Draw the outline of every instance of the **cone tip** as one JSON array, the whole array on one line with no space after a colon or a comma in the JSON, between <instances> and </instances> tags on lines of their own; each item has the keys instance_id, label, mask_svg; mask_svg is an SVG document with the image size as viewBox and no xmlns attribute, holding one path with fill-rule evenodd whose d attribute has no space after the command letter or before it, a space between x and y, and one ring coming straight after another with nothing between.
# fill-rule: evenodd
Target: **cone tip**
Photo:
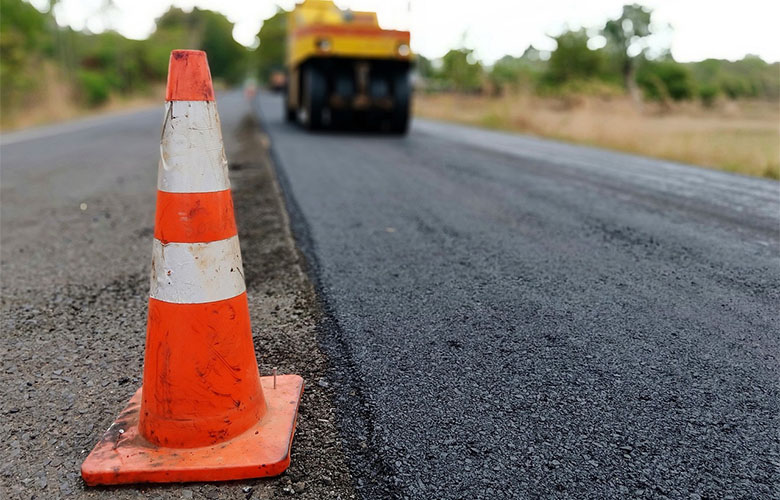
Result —
<instances>
[{"instance_id":1,"label":"cone tip","mask_svg":"<svg viewBox=\"0 0 780 500\"><path fill-rule=\"evenodd\" d=\"M215 101L212 82L209 68L206 53L199 50L172 50L170 58L166 94L166 101L186 100L193 101Z\"/></svg>"}]
</instances>

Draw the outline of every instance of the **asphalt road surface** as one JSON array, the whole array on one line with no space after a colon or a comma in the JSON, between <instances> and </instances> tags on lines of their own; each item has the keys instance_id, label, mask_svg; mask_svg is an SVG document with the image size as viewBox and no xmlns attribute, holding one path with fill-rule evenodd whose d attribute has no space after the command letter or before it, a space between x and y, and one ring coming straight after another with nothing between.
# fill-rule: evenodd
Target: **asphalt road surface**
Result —
<instances>
[{"instance_id":1,"label":"asphalt road surface","mask_svg":"<svg viewBox=\"0 0 780 500\"><path fill-rule=\"evenodd\" d=\"M282 477L224 483L86 488L78 472L83 459L141 384L161 125L164 114L162 105L152 109L95 118L3 135L0 139L2 244L0 248L2 295L0 319L0 499L183 499L266 500L290 497L314 500L355 498L349 467L340 444L328 388L322 382L328 362L317 347L317 309L312 289L301 269L261 136L253 124L251 106L238 92L217 95L243 257L248 299L259 366L265 376L276 366L280 373L300 373L308 383L301 403L290 468Z\"/></svg>"},{"instance_id":2,"label":"asphalt road surface","mask_svg":"<svg viewBox=\"0 0 780 500\"><path fill-rule=\"evenodd\" d=\"M244 117L252 110L237 92L218 96L228 156L259 364L266 374L272 365L304 375L307 381L290 471L278 479L226 483L86 489L77 474L82 459L140 383L162 107L2 135L0 139L2 318L0 343L0 498L215 498L219 499L340 498L379 498L780 498L780 317L780 184L549 141L418 120L407 137L334 133L309 134L282 121L280 98L263 93L256 104L268 135L296 240L318 295L313 299L283 227L288 220L278 208L264 143L255 139Z\"/></svg>"},{"instance_id":3,"label":"asphalt road surface","mask_svg":"<svg viewBox=\"0 0 780 500\"><path fill-rule=\"evenodd\" d=\"M326 313L320 338L331 361L341 423L359 492L365 497L456 498L780 498L780 317L780 183L526 137L417 120L406 138L334 133L309 134L283 122L279 97L264 94L257 100L291 212L294 233L305 255Z\"/></svg>"}]
</instances>

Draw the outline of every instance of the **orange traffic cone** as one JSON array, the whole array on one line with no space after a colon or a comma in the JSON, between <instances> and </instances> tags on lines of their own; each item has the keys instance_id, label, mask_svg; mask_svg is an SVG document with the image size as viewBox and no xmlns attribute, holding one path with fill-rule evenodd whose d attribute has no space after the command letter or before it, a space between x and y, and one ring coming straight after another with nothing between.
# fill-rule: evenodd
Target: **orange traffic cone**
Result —
<instances>
[{"instance_id":1,"label":"orange traffic cone","mask_svg":"<svg viewBox=\"0 0 780 500\"><path fill-rule=\"evenodd\" d=\"M82 465L82 477L88 485L151 482L215 481L278 475L288 467L299 402L303 389L303 379L295 374L260 378L254 352L242 266L221 132L206 55L203 51L176 50L171 54L161 148L143 384Z\"/></svg>"}]
</instances>

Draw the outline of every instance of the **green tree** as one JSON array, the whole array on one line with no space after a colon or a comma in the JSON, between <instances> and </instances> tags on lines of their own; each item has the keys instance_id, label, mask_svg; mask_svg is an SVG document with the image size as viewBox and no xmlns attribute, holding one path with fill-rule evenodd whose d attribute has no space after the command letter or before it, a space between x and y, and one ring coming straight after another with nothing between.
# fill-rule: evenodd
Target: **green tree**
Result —
<instances>
[{"instance_id":1,"label":"green tree","mask_svg":"<svg viewBox=\"0 0 780 500\"><path fill-rule=\"evenodd\" d=\"M732 73L741 76L745 84L743 84L745 91L741 96L750 97L761 97L773 99L777 99L780 94L780 71L778 71L780 64L776 63L771 65L762 60L759 56L748 54L743 59L736 61L730 65L732 69ZM734 97L740 97L739 94Z\"/></svg>"},{"instance_id":2,"label":"green tree","mask_svg":"<svg viewBox=\"0 0 780 500\"><path fill-rule=\"evenodd\" d=\"M115 94L134 94L144 90L150 82L163 82L166 76L170 51L179 47L207 50L213 76L230 84L238 83L245 75L248 51L232 38L233 25L223 16L215 12L197 9L187 12L173 7L156 21L157 28L150 38L142 41L130 40L113 31L92 34L58 26L50 10L44 14L24 0L0 0L0 104L3 108L4 124L13 121L10 117L44 94L49 87L56 87L80 99L82 104L99 105Z\"/></svg>"},{"instance_id":3,"label":"green tree","mask_svg":"<svg viewBox=\"0 0 780 500\"><path fill-rule=\"evenodd\" d=\"M558 47L551 55L544 78L545 83L555 86L559 86L569 81L587 81L601 78L604 72L605 64L604 52L600 50L591 50L588 46L589 37L585 31L581 29L576 31L567 31L554 38Z\"/></svg>"},{"instance_id":4,"label":"green tree","mask_svg":"<svg viewBox=\"0 0 780 500\"><path fill-rule=\"evenodd\" d=\"M189 14L177 8L171 8L157 20L157 29L150 38L150 44L153 48L153 59L161 65L156 68L156 73L163 67L167 68L168 54L173 49L189 48L203 50L208 53L209 64L213 77L225 80L229 84L238 83L245 76L248 50L232 38L233 24L221 14L212 11L195 8Z\"/></svg>"},{"instance_id":5,"label":"green tree","mask_svg":"<svg viewBox=\"0 0 780 500\"><path fill-rule=\"evenodd\" d=\"M640 66L636 75L637 83L647 98L666 102L670 99L677 101L692 98L696 92L696 87L690 69L684 65L670 60L644 61Z\"/></svg>"},{"instance_id":6,"label":"green tree","mask_svg":"<svg viewBox=\"0 0 780 500\"><path fill-rule=\"evenodd\" d=\"M703 84L698 86L697 92L703 104L707 107L711 107L719 96L720 94L720 88L714 84L709 83Z\"/></svg>"},{"instance_id":7,"label":"green tree","mask_svg":"<svg viewBox=\"0 0 780 500\"><path fill-rule=\"evenodd\" d=\"M439 77L455 90L463 92L474 92L480 90L482 82L483 70L482 65L474 57L473 50L464 48L452 49L445 54L442 59L442 65Z\"/></svg>"},{"instance_id":8,"label":"green tree","mask_svg":"<svg viewBox=\"0 0 780 500\"><path fill-rule=\"evenodd\" d=\"M101 34L91 35L80 34L75 42L78 48L79 58L79 66L83 69L103 72L107 81L112 88L123 93L131 93L145 88L152 74L149 68L147 68L144 53L147 47L142 41L130 40L113 31L107 31Z\"/></svg>"},{"instance_id":9,"label":"green tree","mask_svg":"<svg viewBox=\"0 0 780 500\"><path fill-rule=\"evenodd\" d=\"M232 36L233 24L224 16L213 11L193 9L193 15L202 17L203 28L200 49L206 51L209 57L209 65L214 77L223 79L230 84L238 84L246 75L248 50L236 41Z\"/></svg>"},{"instance_id":10,"label":"green tree","mask_svg":"<svg viewBox=\"0 0 780 500\"><path fill-rule=\"evenodd\" d=\"M742 60L734 61L711 59L687 64L699 89L702 100L706 100L710 94L721 95L734 99L747 97L776 100L780 97L780 63L769 64L757 56L747 55Z\"/></svg>"},{"instance_id":11,"label":"green tree","mask_svg":"<svg viewBox=\"0 0 780 500\"><path fill-rule=\"evenodd\" d=\"M16 0L0 0L0 79L2 83L2 92L0 102L5 108L11 101L20 99L25 90L35 86L38 82L32 69L40 64L44 48L51 45L47 29L48 23L48 16L40 12L29 4Z\"/></svg>"},{"instance_id":12,"label":"green tree","mask_svg":"<svg viewBox=\"0 0 780 500\"><path fill-rule=\"evenodd\" d=\"M156 20L156 29L145 42L146 47L144 52L145 64L155 76L155 80L162 80L167 76L169 54L173 49L190 48L194 49L200 46L198 33L188 14L177 8L172 8Z\"/></svg>"},{"instance_id":13,"label":"green tree","mask_svg":"<svg viewBox=\"0 0 780 500\"><path fill-rule=\"evenodd\" d=\"M529 46L521 57L516 57L508 55L504 56L494 63L488 75L488 79L498 92L508 89L516 90L523 87L529 87L537 81L545 66L539 56L539 51L532 46Z\"/></svg>"},{"instance_id":14,"label":"green tree","mask_svg":"<svg viewBox=\"0 0 780 500\"><path fill-rule=\"evenodd\" d=\"M420 54L415 54L415 64L416 70L420 77L424 79L428 79L435 78L436 72L432 61Z\"/></svg>"},{"instance_id":15,"label":"green tree","mask_svg":"<svg viewBox=\"0 0 780 500\"><path fill-rule=\"evenodd\" d=\"M259 79L263 82L267 82L272 72L282 70L285 64L286 39L287 35L287 20L288 12L282 9L278 9L274 15L264 21L257 35L259 42L259 47L255 50L253 59L257 67Z\"/></svg>"},{"instance_id":16,"label":"green tree","mask_svg":"<svg viewBox=\"0 0 780 500\"><path fill-rule=\"evenodd\" d=\"M505 55L494 63L488 75L489 80L498 93L507 88L517 88L520 82L520 76L523 70L523 65L521 59L510 55Z\"/></svg>"},{"instance_id":17,"label":"green tree","mask_svg":"<svg viewBox=\"0 0 780 500\"><path fill-rule=\"evenodd\" d=\"M635 80L636 62L639 56L643 54L646 49L645 42L652 32L650 27L652 11L638 4L624 5L621 16L616 19L607 21L602 31L602 35L607 39L607 49L611 57L617 64L623 79L624 86L634 98L639 99Z\"/></svg>"}]
</instances>

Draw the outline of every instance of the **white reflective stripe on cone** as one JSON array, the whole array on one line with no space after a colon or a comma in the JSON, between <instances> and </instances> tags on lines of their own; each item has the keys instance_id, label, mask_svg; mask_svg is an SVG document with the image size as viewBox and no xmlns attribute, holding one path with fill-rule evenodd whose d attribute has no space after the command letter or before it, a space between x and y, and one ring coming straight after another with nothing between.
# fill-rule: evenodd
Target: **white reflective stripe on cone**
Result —
<instances>
[{"instance_id":1,"label":"white reflective stripe on cone","mask_svg":"<svg viewBox=\"0 0 780 500\"><path fill-rule=\"evenodd\" d=\"M245 291L245 285L238 236L206 243L172 243L164 244L154 239L150 297L172 303L202 303L223 300L235 297Z\"/></svg>"},{"instance_id":2,"label":"white reflective stripe on cone","mask_svg":"<svg viewBox=\"0 0 780 500\"><path fill-rule=\"evenodd\" d=\"M162 191L186 193L199 192L211 192L229 189L228 167L223 145L220 122L217 111L216 103L212 101L168 101L166 105L166 110L161 139L161 156L158 174L158 189Z\"/></svg>"}]
</instances>

